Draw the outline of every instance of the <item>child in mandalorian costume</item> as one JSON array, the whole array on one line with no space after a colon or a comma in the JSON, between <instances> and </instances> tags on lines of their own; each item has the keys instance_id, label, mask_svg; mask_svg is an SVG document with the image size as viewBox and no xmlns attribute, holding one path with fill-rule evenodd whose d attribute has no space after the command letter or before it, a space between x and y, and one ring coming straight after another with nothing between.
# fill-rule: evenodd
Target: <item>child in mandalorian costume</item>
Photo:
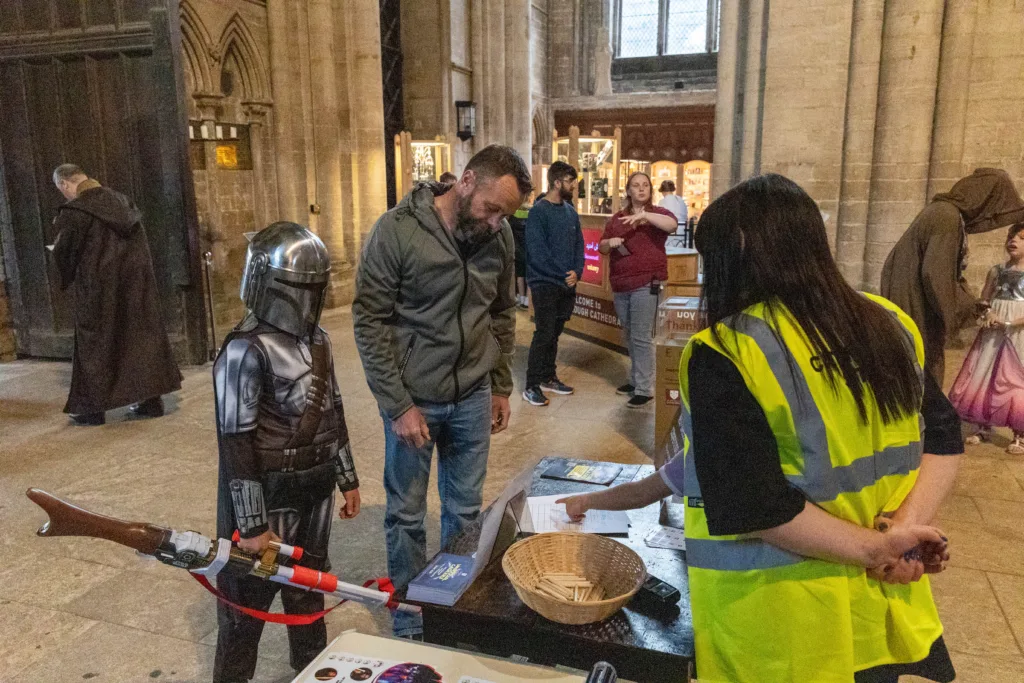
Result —
<instances>
[{"instance_id":1,"label":"child in mandalorian costume","mask_svg":"<svg viewBox=\"0 0 1024 683\"><path fill-rule=\"evenodd\" d=\"M339 388L334 373L330 339L318 325L331 265L325 246L312 232L294 223L278 222L257 233L249 244L240 293L249 311L244 319L226 338L214 365L214 374L219 451L218 534L226 539L238 530L242 550L263 551L272 539L302 547L305 552L299 564L318 570L329 570L328 549L335 485L345 499L338 515L343 519L354 517L359 511L358 479L353 464ZM232 683L250 680L254 673L263 622L223 604L218 606L218 637L213 683ZM280 588L285 611L295 615L323 610L324 596L248 577L219 576L218 588L231 602L266 611ZM326 627L322 619L307 626L289 626L290 664L299 671L326 647Z\"/></svg>"}]
</instances>

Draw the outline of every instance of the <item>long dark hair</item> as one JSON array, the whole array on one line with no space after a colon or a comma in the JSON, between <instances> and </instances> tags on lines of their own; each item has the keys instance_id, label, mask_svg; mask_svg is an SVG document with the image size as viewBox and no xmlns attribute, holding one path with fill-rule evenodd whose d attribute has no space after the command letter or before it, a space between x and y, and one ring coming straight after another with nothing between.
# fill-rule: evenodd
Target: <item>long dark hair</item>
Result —
<instances>
[{"instance_id":1,"label":"long dark hair","mask_svg":"<svg viewBox=\"0 0 1024 683\"><path fill-rule=\"evenodd\" d=\"M856 401L862 422L867 420L866 390L873 394L885 424L918 412L923 392L911 348L900 324L889 311L855 291L846 283L831 255L822 218L817 205L797 184L780 175L770 174L749 179L728 191L709 205L700 218L695 237L696 247L704 259L704 277L701 313L717 342L729 351L716 324L756 303L765 303L767 321L780 341L778 317L788 311L803 332L814 355L820 358L829 383L835 391L838 377L845 381Z\"/></svg>"}]
</instances>

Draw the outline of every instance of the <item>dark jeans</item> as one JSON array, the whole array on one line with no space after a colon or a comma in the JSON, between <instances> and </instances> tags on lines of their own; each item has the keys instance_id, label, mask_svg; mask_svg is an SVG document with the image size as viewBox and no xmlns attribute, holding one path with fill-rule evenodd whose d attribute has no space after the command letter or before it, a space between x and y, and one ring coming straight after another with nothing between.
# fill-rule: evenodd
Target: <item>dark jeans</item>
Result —
<instances>
[{"instance_id":1,"label":"dark jeans","mask_svg":"<svg viewBox=\"0 0 1024 683\"><path fill-rule=\"evenodd\" d=\"M298 545L306 551L300 564L317 570L328 571L330 566L327 554L333 508L333 494L316 501L299 499L268 512L268 521L271 529L287 543ZM235 683L251 679L255 672L259 643L265 623L223 604L218 604L218 636L213 675L214 683ZM252 576L239 577L222 574L217 577L217 587L232 602L259 610L268 611L276 594L280 591L284 611L289 614L307 614L324 610L324 594L288 587ZM288 627L291 667L298 671L308 665L328 644L325 622L321 619L309 625ZM267 488L268 506L273 504L274 493Z\"/></svg>"},{"instance_id":2,"label":"dark jeans","mask_svg":"<svg viewBox=\"0 0 1024 683\"><path fill-rule=\"evenodd\" d=\"M531 286L531 290L536 328L529 353L526 383L527 388L539 385L556 377L556 360L559 337L563 330L565 324L571 317L575 301L575 288L569 288L551 284L539 283Z\"/></svg>"}]
</instances>

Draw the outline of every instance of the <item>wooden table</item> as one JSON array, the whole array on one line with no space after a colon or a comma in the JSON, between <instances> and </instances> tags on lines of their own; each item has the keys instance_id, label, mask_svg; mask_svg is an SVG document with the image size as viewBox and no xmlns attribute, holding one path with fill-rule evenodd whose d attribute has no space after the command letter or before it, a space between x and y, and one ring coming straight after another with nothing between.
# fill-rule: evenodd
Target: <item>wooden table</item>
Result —
<instances>
[{"instance_id":1,"label":"wooden table","mask_svg":"<svg viewBox=\"0 0 1024 683\"><path fill-rule=\"evenodd\" d=\"M521 602L501 569L501 553L494 553L491 562L454 607L448 607L422 603L425 642L481 652L499 657L522 656L530 662L552 666L560 665L589 671L595 662L605 659L616 667L620 677L641 683L669 683L686 681L693 656L693 632L684 552L650 548L642 540L659 523L660 503L643 509L629 512L632 524L628 538L617 537L641 556L649 573L676 587L683 594L676 609L653 611L634 602L603 622L579 626L567 626L550 621L533 612ZM558 459L545 457L535 469L530 495L585 492L606 488L598 485L541 478L539 474ZM625 465L613 486L646 477L654 471L652 466ZM452 541L447 550L462 554L480 528L475 523ZM667 521L674 525L681 522L681 510L675 510Z\"/></svg>"}]
</instances>

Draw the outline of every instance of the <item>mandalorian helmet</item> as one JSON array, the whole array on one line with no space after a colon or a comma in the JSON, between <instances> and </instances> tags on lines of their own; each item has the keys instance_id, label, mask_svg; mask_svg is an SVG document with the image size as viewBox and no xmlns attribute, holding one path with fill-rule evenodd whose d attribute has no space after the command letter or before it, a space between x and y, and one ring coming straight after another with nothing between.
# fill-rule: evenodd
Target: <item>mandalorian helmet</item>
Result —
<instances>
[{"instance_id":1,"label":"mandalorian helmet","mask_svg":"<svg viewBox=\"0 0 1024 683\"><path fill-rule=\"evenodd\" d=\"M318 237L306 228L292 222L276 222L255 234L248 245L245 267L240 285L240 295L247 307L258 319L282 330L301 337L307 334L319 322L330 272L330 260L326 247Z\"/></svg>"}]
</instances>

